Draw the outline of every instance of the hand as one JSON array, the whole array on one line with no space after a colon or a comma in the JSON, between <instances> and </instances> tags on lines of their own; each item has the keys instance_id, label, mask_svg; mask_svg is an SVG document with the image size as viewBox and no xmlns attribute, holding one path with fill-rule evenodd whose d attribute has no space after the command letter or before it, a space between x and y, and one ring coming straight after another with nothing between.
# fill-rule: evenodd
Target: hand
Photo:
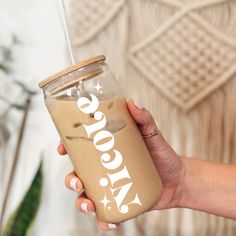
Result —
<instances>
[{"instance_id":1,"label":"hand","mask_svg":"<svg viewBox=\"0 0 236 236\"><path fill-rule=\"evenodd\" d=\"M166 209L178 206L178 202L180 198L180 192L179 187L181 180L184 175L184 165L181 159L164 139L161 133L148 138L144 138L144 140L153 160L153 161L162 181L163 185L163 192L161 197L158 203L154 206L152 210ZM157 127L154 120L149 112L144 108L140 108L136 107L133 100L129 100L127 103L127 106L132 117L136 123L142 135L148 134L155 130ZM83 188L82 184L75 172L73 171L66 177L65 182L67 188L80 192ZM78 198L76 204L79 209L85 212L94 212L95 208L93 202L87 198L83 192ZM108 230L116 228L117 225L113 224L108 224L97 220L97 224L99 225L102 230ZM59 154L64 155L67 153L62 143L58 147Z\"/></svg>"}]
</instances>

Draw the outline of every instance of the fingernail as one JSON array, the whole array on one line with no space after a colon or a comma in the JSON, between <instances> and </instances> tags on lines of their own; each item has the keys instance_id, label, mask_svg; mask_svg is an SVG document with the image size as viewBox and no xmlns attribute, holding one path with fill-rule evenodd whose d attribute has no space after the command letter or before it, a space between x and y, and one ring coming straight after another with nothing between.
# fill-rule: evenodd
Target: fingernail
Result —
<instances>
[{"instance_id":1,"label":"fingernail","mask_svg":"<svg viewBox=\"0 0 236 236\"><path fill-rule=\"evenodd\" d=\"M57 149L60 149L61 145L61 143L59 143Z\"/></svg>"},{"instance_id":2,"label":"fingernail","mask_svg":"<svg viewBox=\"0 0 236 236\"><path fill-rule=\"evenodd\" d=\"M111 229L116 229L116 227L117 229L116 224L108 224L108 228Z\"/></svg>"},{"instance_id":3,"label":"fingernail","mask_svg":"<svg viewBox=\"0 0 236 236\"><path fill-rule=\"evenodd\" d=\"M77 184L79 180L79 179L75 177L71 179L69 184L71 189L74 191L77 191Z\"/></svg>"},{"instance_id":4,"label":"fingernail","mask_svg":"<svg viewBox=\"0 0 236 236\"><path fill-rule=\"evenodd\" d=\"M142 109L143 107L143 106L142 102L138 99L139 100L135 100L135 105L138 109Z\"/></svg>"},{"instance_id":5,"label":"fingernail","mask_svg":"<svg viewBox=\"0 0 236 236\"><path fill-rule=\"evenodd\" d=\"M80 207L81 207L82 211L87 212L88 212L88 203L84 203L86 202L82 203Z\"/></svg>"},{"instance_id":6,"label":"fingernail","mask_svg":"<svg viewBox=\"0 0 236 236\"><path fill-rule=\"evenodd\" d=\"M63 152L63 148L62 144L59 144L58 149L62 152Z\"/></svg>"},{"instance_id":7,"label":"fingernail","mask_svg":"<svg viewBox=\"0 0 236 236\"><path fill-rule=\"evenodd\" d=\"M135 104L136 107L141 110L143 108Z\"/></svg>"},{"instance_id":8,"label":"fingernail","mask_svg":"<svg viewBox=\"0 0 236 236\"><path fill-rule=\"evenodd\" d=\"M95 212L91 212L92 217L95 217L96 215L96 213Z\"/></svg>"}]
</instances>

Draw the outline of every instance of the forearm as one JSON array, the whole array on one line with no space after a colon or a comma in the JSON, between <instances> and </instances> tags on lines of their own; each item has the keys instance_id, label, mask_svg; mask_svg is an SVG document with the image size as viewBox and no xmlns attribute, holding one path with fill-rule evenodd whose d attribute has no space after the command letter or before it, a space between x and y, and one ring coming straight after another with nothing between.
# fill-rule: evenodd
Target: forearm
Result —
<instances>
[{"instance_id":1,"label":"forearm","mask_svg":"<svg viewBox=\"0 0 236 236\"><path fill-rule=\"evenodd\" d=\"M187 158L182 158L184 165L184 174L177 190L180 197L178 207L189 208L198 210L218 215L229 218L236 219L236 165L229 165Z\"/></svg>"}]
</instances>

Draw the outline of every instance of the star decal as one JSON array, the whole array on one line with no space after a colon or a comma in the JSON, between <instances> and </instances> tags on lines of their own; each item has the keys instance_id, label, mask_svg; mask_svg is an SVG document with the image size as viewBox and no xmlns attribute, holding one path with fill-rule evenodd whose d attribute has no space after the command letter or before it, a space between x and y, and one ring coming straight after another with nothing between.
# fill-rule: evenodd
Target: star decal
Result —
<instances>
[{"instance_id":1,"label":"star decal","mask_svg":"<svg viewBox=\"0 0 236 236\"><path fill-rule=\"evenodd\" d=\"M99 86L101 85L97 82L96 86L95 87L95 88L97 91L98 92L101 90L102 86Z\"/></svg>"},{"instance_id":2,"label":"star decal","mask_svg":"<svg viewBox=\"0 0 236 236\"><path fill-rule=\"evenodd\" d=\"M106 196L106 193L104 197L101 201L98 201L104 205L104 208L107 208L107 206L111 201L108 200ZM110 207L111 206L108 206L108 210Z\"/></svg>"}]
</instances>

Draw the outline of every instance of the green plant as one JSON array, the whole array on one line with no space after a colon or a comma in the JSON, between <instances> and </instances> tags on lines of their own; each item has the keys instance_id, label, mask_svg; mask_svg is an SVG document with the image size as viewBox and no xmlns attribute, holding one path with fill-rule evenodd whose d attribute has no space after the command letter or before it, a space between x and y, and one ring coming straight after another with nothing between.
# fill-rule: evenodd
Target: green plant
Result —
<instances>
[{"instance_id":1,"label":"green plant","mask_svg":"<svg viewBox=\"0 0 236 236\"><path fill-rule=\"evenodd\" d=\"M32 224L34 220L38 210L40 203L40 199L42 188L43 183L42 162L41 163L33 180L30 186L23 199L17 208L8 220L6 225L3 231L2 236L25 236L29 234L30 227Z\"/></svg>"},{"instance_id":2,"label":"green plant","mask_svg":"<svg viewBox=\"0 0 236 236\"><path fill-rule=\"evenodd\" d=\"M24 136L24 132L26 128L26 123L33 96L36 95L36 92L28 88L26 84L22 82L17 80L13 80L9 78L11 86L16 86L20 88L20 94L21 100L11 101L6 97L0 94L0 100L6 105L4 110L0 114L0 149L2 149L3 156L0 157L4 158L4 153L6 153L7 142L8 142L11 136L11 132L8 128L9 123L10 111L13 109L17 110L23 113L22 119L20 122L19 130L15 148L14 155L12 160L12 164L7 182L6 189L5 193L2 199L2 208L0 214L0 234L2 231L2 224L4 219L5 211L7 207L9 197L11 193L11 187L13 183L15 174L17 167L22 141ZM11 227L19 226L19 222L23 223L21 227L28 231L28 226L33 222L29 220L34 217L36 214L39 203L39 201L35 201L38 202L37 207L29 201L34 198L38 200L36 193L40 194L42 182L41 177L41 168L37 175L38 177L32 182L32 190L31 187L20 205L14 214L8 222L7 230L4 231L4 235L25 236L24 231L20 230L21 234L17 234ZM3 74L11 75L11 68L13 60L13 55L12 51L15 45L19 44L19 40L13 34L12 40L10 45L6 46L0 46L0 72L3 72ZM29 216L26 215L28 212ZM24 209L31 209L27 210Z\"/></svg>"},{"instance_id":3,"label":"green plant","mask_svg":"<svg viewBox=\"0 0 236 236\"><path fill-rule=\"evenodd\" d=\"M11 69L10 65L13 60L13 51L14 47L18 45L20 42L16 35L14 33L11 37L12 40L11 41L9 45L0 45L0 52L1 56L0 65L0 70L1 70L6 73L10 73Z\"/></svg>"}]
</instances>

